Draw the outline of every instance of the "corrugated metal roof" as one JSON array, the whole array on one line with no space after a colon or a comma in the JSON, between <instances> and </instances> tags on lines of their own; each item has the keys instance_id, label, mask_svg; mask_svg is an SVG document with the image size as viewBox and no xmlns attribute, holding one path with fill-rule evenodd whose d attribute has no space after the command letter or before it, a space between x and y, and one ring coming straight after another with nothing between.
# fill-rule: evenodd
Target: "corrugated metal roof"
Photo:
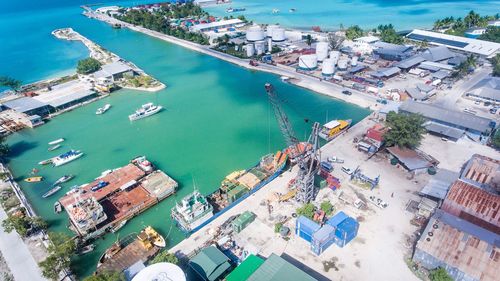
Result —
<instances>
[{"instance_id":1,"label":"corrugated metal roof","mask_svg":"<svg viewBox=\"0 0 500 281\"><path fill-rule=\"evenodd\" d=\"M459 173L451 171L444 169L439 169L437 172L424 187L419 193L427 195L440 199L445 199L447 193L451 185L458 177Z\"/></svg>"},{"instance_id":2,"label":"corrugated metal roof","mask_svg":"<svg viewBox=\"0 0 500 281\"><path fill-rule=\"evenodd\" d=\"M124 63L119 61L115 61L115 62L108 64L103 65L101 68L101 70L112 75L114 75L126 72L132 70L132 68Z\"/></svg>"},{"instance_id":3,"label":"corrugated metal roof","mask_svg":"<svg viewBox=\"0 0 500 281\"><path fill-rule=\"evenodd\" d=\"M409 149L405 148L400 148L396 146L388 147L387 150L399 160L408 170L412 171L414 170L427 168L433 166L433 164L420 155L414 150Z\"/></svg>"},{"instance_id":4,"label":"corrugated metal roof","mask_svg":"<svg viewBox=\"0 0 500 281\"><path fill-rule=\"evenodd\" d=\"M402 69L407 69L415 66L426 60L422 57L423 56L417 55L412 57L411 57L401 61L396 64L396 66Z\"/></svg>"},{"instance_id":5,"label":"corrugated metal roof","mask_svg":"<svg viewBox=\"0 0 500 281\"><path fill-rule=\"evenodd\" d=\"M225 279L227 281L241 281L246 280L264 263L263 259L252 254L253 255L250 255L228 275Z\"/></svg>"},{"instance_id":6,"label":"corrugated metal roof","mask_svg":"<svg viewBox=\"0 0 500 281\"><path fill-rule=\"evenodd\" d=\"M429 123L425 125L426 129L430 132L432 132L441 135L446 136L453 139L458 139L462 137L465 133L464 129L460 129L453 127L447 126L443 124L433 122L429 122Z\"/></svg>"},{"instance_id":7,"label":"corrugated metal roof","mask_svg":"<svg viewBox=\"0 0 500 281\"><path fill-rule=\"evenodd\" d=\"M451 72L443 69L442 69L438 71L434 73L433 72L431 76L434 78L439 79L443 79L449 76L450 76Z\"/></svg>"},{"instance_id":8,"label":"corrugated metal roof","mask_svg":"<svg viewBox=\"0 0 500 281\"><path fill-rule=\"evenodd\" d=\"M492 129L491 128L490 124L492 124L493 120L482 117L472 115L457 111L446 109L435 105L422 103L414 101L408 100L403 103L399 108L402 112L403 111L411 113L420 114L429 119L434 120L440 121L445 123L452 124L465 128L470 129L481 132L485 132Z\"/></svg>"},{"instance_id":9,"label":"corrugated metal roof","mask_svg":"<svg viewBox=\"0 0 500 281\"><path fill-rule=\"evenodd\" d=\"M429 48L420 55L425 59L425 60L435 62L446 60L452 58L456 56L456 53L455 53L451 51L445 46L439 46L437 47Z\"/></svg>"},{"instance_id":10,"label":"corrugated metal roof","mask_svg":"<svg viewBox=\"0 0 500 281\"><path fill-rule=\"evenodd\" d=\"M405 90L413 99L420 100L424 100L429 98L429 95L420 91L418 88L408 88Z\"/></svg>"},{"instance_id":11,"label":"corrugated metal roof","mask_svg":"<svg viewBox=\"0 0 500 281\"><path fill-rule=\"evenodd\" d=\"M284 280L289 281L315 281L316 279L312 277L300 269L290 263L279 256L273 253L269 257L246 281L282 281Z\"/></svg>"},{"instance_id":12,"label":"corrugated metal roof","mask_svg":"<svg viewBox=\"0 0 500 281\"><path fill-rule=\"evenodd\" d=\"M219 278L223 273L231 267L228 261L230 259L214 246L209 247L205 248L193 258L189 262L191 268L197 272L201 276L205 276L207 280L215 280Z\"/></svg>"},{"instance_id":13,"label":"corrugated metal roof","mask_svg":"<svg viewBox=\"0 0 500 281\"><path fill-rule=\"evenodd\" d=\"M9 108L18 112L24 113L33 110L42 108L47 106L47 104L30 97L22 97L17 99L5 102L2 104L6 107Z\"/></svg>"},{"instance_id":14,"label":"corrugated metal roof","mask_svg":"<svg viewBox=\"0 0 500 281\"><path fill-rule=\"evenodd\" d=\"M500 194L500 161L489 157L477 154L474 154L468 162L466 166L463 170L460 178L464 181L498 195Z\"/></svg>"}]
</instances>

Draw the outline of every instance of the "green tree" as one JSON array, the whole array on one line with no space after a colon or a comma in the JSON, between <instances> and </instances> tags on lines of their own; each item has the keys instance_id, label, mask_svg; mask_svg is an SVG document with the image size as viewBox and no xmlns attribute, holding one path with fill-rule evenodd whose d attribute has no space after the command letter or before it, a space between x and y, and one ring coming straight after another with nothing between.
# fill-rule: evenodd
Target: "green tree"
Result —
<instances>
[{"instance_id":1,"label":"green tree","mask_svg":"<svg viewBox=\"0 0 500 281\"><path fill-rule=\"evenodd\" d=\"M309 34L307 34L306 39L306 44L310 47L312 44L313 40L311 35Z\"/></svg>"},{"instance_id":2,"label":"green tree","mask_svg":"<svg viewBox=\"0 0 500 281\"><path fill-rule=\"evenodd\" d=\"M480 15L471 10L464 18L464 22L467 27L469 28L478 26L481 20L481 19Z\"/></svg>"},{"instance_id":3,"label":"green tree","mask_svg":"<svg viewBox=\"0 0 500 281\"><path fill-rule=\"evenodd\" d=\"M493 42L500 43L500 26L489 26L486 30L484 34L480 35L479 39Z\"/></svg>"},{"instance_id":4,"label":"green tree","mask_svg":"<svg viewBox=\"0 0 500 281\"><path fill-rule=\"evenodd\" d=\"M296 212L299 216L301 215L306 217L310 219L312 219L314 215L315 210L315 206L311 203L306 203L308 204L305 204L301 207L296 210Z\"/></svg>"},{"instance_id":5,"label":"green tree","mask_svg":"<svg viewBox=\"0 0 500 281\"><path fill-rule=\"evenodd\" d=\"M7 87L14 91L17 91L20 87L22 83L21 81L7 76L0 76L0 87Z\"/></svg>"},{"instance_id":6,"label":"green tree","mask_svg":"<svg viewBox=\"0 0 500 281\"><path fill-rule=\"evenodd\" d=\"M323 201L320 206L320 208L324 213L325 211L326 216L330 216L333 213L334 209L334 208L330 201Z\"/></svg>"},{"instance_id":7,"label":"green tree","mask_svg":"<svg viewBox=\"0 0 500 281\"><path fill-rule=\"evenodd\" d=\"M392 24L387 24L389 25L378 25L377 30L380 35L380 39L385 42L395 44L402 44L404 41L403 37L397 34Z\"/></svg>"},{"instance_id":8,"label":"green tree","mask_svg":"<svg viewBox=\"0 0 500 281\"><path fill-rule=\"evenodd\" d=\"M1 135L0 138L0 159L2 159L7 156L10 151L10 147L9 146L6 142L6 137L5 135Z\"/></svg>"},{"instance_id":9,"label":"green tree","mask_svg":"<svg viewBox=\"0 0 500 281\"><path fill-rule=\"evenodd\" d=\"M444 268L443 268L440 267L431 271L430 270L429 279L432 281L453 281L453 278L450 277L447 272Z\"/></svg>"},{"instance_id":10,"label":"green tree","mask_svg":"<svg viewBox=\"0 0 500 281\"><path fill-rule=\"evenodd\" d=\"M408 148L412 149L419 146L424 134L426 130L423 125L425 120L421 115L390 112L387 116L386 121L387 125L390 129L384 136L384 140L387 146L397 146L401 148Z\"/></svg>"},{"instance_id":11,"label":"green tree","mask_svg":"<svg viewBox=\"0 0 500 281\"><path fill-rule=\"evenodd\" d=\"M89 74L94 72L100 69L101 65L101 63L97 60L93 58L88 58L78 61L77 69L77 73L82 74Z\"/></svg>"},{"instance_id":12,"label":"green tree","mask_svg":"<svg viewBox=\"0 0 500 281\"><path fill-rule=\"evenodd\" d=\"M500 54L497 54L496 56L491 59L492 64L493 68L492 75L498 77L500 77Z\"/></svg>"},{"instance_id":13,"label":"green tree","mask_svg":"<svg viewBox=\"0 0 500 281\"><path fill-rule=\"evenodd\" d=\"M349 40L353 40L357 38L362 37L364 34L363 30L357 25L355 25L347 28L346 32L346 36Z\"/></svg>"},{"instance_id":14,"label":"green tree","mask_svg":"<svg viewBox=\"0 0 500 281\"><path fill-rule=\"evenodd\" d=\"M178 258L173 254L168 252L167 250L163 250L157 254L149 263L149 264L153 264L162 262L166 262L176 264L180 263L179 262Z\"/></svg>"},{"instance_id":15,"label":"green tree","mask_svg":"<svg viewBox=\"0 0 500 281\"><path fill-rule=\"evenodd\" d=\"M25 237L28 233L28 231L30 227L29 220L24 216L13 215L9 215L3 222L2 220L2 226L5 232L9 233L15 230L21 237Z\"/></svg>"},{"instance_id":16,"label":"green tree","mask_svg":"<svg viewBox=\"0 0 500 281\"><path fill-rule=\"evenodd\" d=\"M85 278L84 281L124 281L125 279L125 275L121 272L111 271L107 271L105 272L101 272Z\"/></svg>"},{"instance_id":17,"label":"green tree","mask_svg":"<svg viewBox=\"0 0 500 281\"><path fill-rule=\"evenodd\" d=\"M491 143L496 149L500 149L500 129L496 131L496 132L491 139Z\"/></svg>"},{"instance_id":18,"label":"green tree","mask_svg":"<svg viewBox=\"0 0 500 281\"><path fill-rule=\"evenodd\" d=\"M49 279L55 280L59 280L59 273L64 270L71 266L71 258L74 254L76 249L76 242L67 235L63 233L58 233L52 232L48 234L51 242L48 248L49 255L46 259L39 263L43 276Z\"/></svg>"}]
</instances>

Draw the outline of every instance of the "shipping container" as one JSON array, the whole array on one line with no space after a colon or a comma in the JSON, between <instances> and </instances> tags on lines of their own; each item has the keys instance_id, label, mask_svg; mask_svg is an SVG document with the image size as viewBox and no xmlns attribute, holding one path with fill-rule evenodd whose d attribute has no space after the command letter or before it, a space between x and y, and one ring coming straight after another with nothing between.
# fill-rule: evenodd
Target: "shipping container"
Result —
<instances>
[{"instance_id":1,"label":"shipping container","mask_svg":"<svg viewBox=\"0 0 500 281\"><path fill-rule=\"evenodd\" d=\"M328 220L326 224L327 224L335 228L342 222L349 217L342 211L341 211L339 212Z\"/></svg>"},{"instance_id":2,"label":"shipping container","mask_svg":"<svg viewBox=\"0 0 500 281\"><path fill-rule=\"evenodd\" d=\"M311 244L311 249L316 255L320 255L330 246L336 241L335 232L335 228L327 224L323 226L323 227L313 234L313 238Z\"/></svg>"},{"instance_id":3,"label":"shipping container","mask_svg":"<svg viewBox=\"0 0 500 281\"><path fill-rule=\"evenodd\" d=\"M227 199L229 203L232 203L238 199L245 194L248 190L245 186L241 185L238 185L227 193Z\"/></svg>"},{"instance_id":4,"label":"shipping container","mask_svg":"<svg viewBox=\"0 0 500 281\"><path fill-rule=\"evenodd\" d=\"M359 225L359 224L354 218L348 217L348 218L341 222L336 228L335 233L336 239L336 243L339 247L343 247L344 246L356 237L358 231Z\"/></svg>"},{"instance_id":5,"label":"shipping container","mask_svg":"<svg viewBox=\"0 0 500 281\"><path fill-rule=\"evenodd\" d=\"M246 228L249 224L255 220L256 216L255 214L249 211L247 211L238 216L232 223L233 232L234 231L237 233L241 232L244 228Z\"/></svg>"},{"instance_id":6,"label":"shipping container","mask_svg":"<svg viewBox=\"0 0 500 281\"><path fill-rule=\"evenodd\" d=\"M296 235L297 235L307 241L310 242L312 241L312 237L314 233L320 229L320 225L306 217L302 216L301 216L297 218L296 223Z\"/></svg>"},{"instance_id":7,"label":"shipping container","mask_svg":"<svg viewBox=\"0 0 500 281\"><path fill-rule=\"evenodd\" d=\"M315 175L314 178L314 186L318 187L319 188L323 188L327 186L327 180L320 175Z\"/></svg>"}]
</instances>

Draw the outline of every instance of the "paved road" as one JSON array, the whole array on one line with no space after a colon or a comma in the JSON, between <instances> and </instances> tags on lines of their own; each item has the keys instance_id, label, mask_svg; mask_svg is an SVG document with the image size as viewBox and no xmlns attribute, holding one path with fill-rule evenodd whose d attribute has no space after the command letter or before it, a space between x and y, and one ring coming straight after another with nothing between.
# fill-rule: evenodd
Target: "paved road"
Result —
<instances>
[{"instance_id":1,"label":"paved road","mask_svg":"<svg viewBox=\"0 0 500 281\"><path fill-rule=\"evenodd\" d=\"M29 251L26 245L16 232L6 233L4 232L2 227L0 227L0 249L15 280L18 281L36 281L41 280L43 281L48 280L42 277L41 272L36 262ZM7 218L7 215L4 210L0 207L0 222Z\"/></svg>"}]
</instances>

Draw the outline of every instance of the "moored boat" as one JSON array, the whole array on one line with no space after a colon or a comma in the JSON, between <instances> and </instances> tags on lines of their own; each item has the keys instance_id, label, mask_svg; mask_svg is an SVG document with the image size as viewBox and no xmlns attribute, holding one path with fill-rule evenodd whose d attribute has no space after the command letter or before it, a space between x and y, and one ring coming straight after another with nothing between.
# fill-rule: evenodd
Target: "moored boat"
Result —
<instances>
[{"instance_id":1,"label":"moored boat","mask_svg":"<svg viewBox=\"0 0 500 281\"><path fill-rule=\"evenodd\" d=\"M53 162L53 158L49 159L43 160L38 163L40 165L44 165L51 164Z\"/></svg>"},{"instance_id":2,"label":"moored boat","mask_svg":"<svg viewBox=\"0 0 500 281\"><path fill-rule=\"evenodd\" d=\"M347 120L333 120L323 125L319 133L319 137L327 141L331 141L332 140L346 130L351 126L352 120L350 119Z\"/></svg>"},{"instance_id":3,"label":"moored boat","mask_svg":"<svg viewBox=\"0 0 500 281\"><path fill-rule=\"evenodd\" d=\"M95 249L95 245L94 244L90 244L88 245L83 247L76 253L79 255L83 255L93 251Z\"/></svg>"},{"instance_id":4,"label":"moored boat","mask_svg":"<svg viewBox=\"0 0 500 281\"><path fill-rule=\"evenodd\" d=\"M59 138L59 139L52 141L47 144L52 145L56 145L61 143L65 141L65 139L63 138Z\"/></svg>"},{"instance_id":5,"label":"moored boat","mask_svg":"<svg viewBox=\"0 0 500 281\"><path fill-rule=\"evenodd\" d=\"M176 222L179 227L185 232L189 233L213 217L213 206L208 202L207 198L195 190L194 192L186 196L178 203L171 209L171 215Z\"/></svg>"},{"instance_id":6,"label":"moored boat","mask_svg":"<svg viewBox=\"0 0 500 281\"><path fill-rule=\"evenodd\" d=\"M64 176L55 181L53 185L54 186L58 185L58 184L67 182L71 180L75 176L71 175L64 175Z\"/></svg>"},{"instance_id":7,"label":"moored boat","mask_svg":"<svg viewBox=\"0 0 500 281\"><path fill-rule=\"evenodd\" d=\"M139 233L138 238L142 240L147 240L151 241L152 244L157 247L162 248L166 247L166 241L164 237L160 235L157 231L150 226L147 226L146 228Z\"/></svg>"},{"instance_id":8,"label":"moored boat","mask_svg":"<svg viewBox=\"0 0 500 281\"><path fill-rule=\"evenodd\" d=\"M48 148L48 151L52 151L57 149L61 147L61 145L59 144L52 146Z\"/></svg>"},{"instance_id":9,"label":"moored boat","mask_svg":"<svg viewBox=\"0 0 500 281\"><path fill-rule=\"evenodd\" d=\"M46 198L54 194L59 191L62 187L60 186L56 186L50 190L44 194L43 193L42 198Z\"/></svg>"},{"instance_id":10,"label":"moored boat","mask_svg":"<svg viewBox=\"0 0 500 281\"><path fill-rule=\"evenodd\" d=\"M75 150L71 150L58 156L54 158L53 158L52 162L56 168L57 167L66 164L79 158L84 155L83 154L81 151Z\"/></svg>"},{"instance_id":11,"label":"moored boat","mask_svg":"<svg viewBox=\"0 0 500 281\"><path fill-rule=\"evenodd\" d=\"M35 177L30 177L25 179L24 181L27 182L31 182L29 183L36 182L40 182L44 179L43 178L42 176L33 176Z\"/></svg>"},{"instance_id":12,"label":"moored boat","mask_svg":"<svg viewBox=\"0 0 500 281\"><path fill-rule=\"evenodd\" d=\"M110 231L113 233L117 232L119 230L124 227L127 222L127 220L122 220L122 221L118 223L118 224L113 227L112 227Z\"/></svg>"},{"instance_id":13,"label":"moored boat","mask_svg":"<svg viewBox=\"0 0 500 281\"><path fill-rule=\"evenodd\" d=\"M147 103L143 105L142 105L140 109L136 110L133 114L129 115L129 120L132 121L138 120L155 114L161 111L163 107L158 105L154 105L153 103Z\"/></svg>"},{"instance_id":14,"label":"moored boat","mask_svg":"<svg viewBox=\"0 0 500 281\"><path fill-rule=\"evenodd\" d=\"M96 115L100 115L104 113L110 109L111 107L111 105L109 104L105 104L104 107L101 107L97 109L96 114Z\"/></svg>"},{"instance_id":15,"label":"moored boat","mask_svg":"<svg viewBox=\"0 0 500 281\"><path fill-rule=\"evenodd\" d=\"M54 204L54 212L57 214L61 212L62 212L62 206L60 202L58 201L57 200Z\"/></svg>"}]
</instances>

